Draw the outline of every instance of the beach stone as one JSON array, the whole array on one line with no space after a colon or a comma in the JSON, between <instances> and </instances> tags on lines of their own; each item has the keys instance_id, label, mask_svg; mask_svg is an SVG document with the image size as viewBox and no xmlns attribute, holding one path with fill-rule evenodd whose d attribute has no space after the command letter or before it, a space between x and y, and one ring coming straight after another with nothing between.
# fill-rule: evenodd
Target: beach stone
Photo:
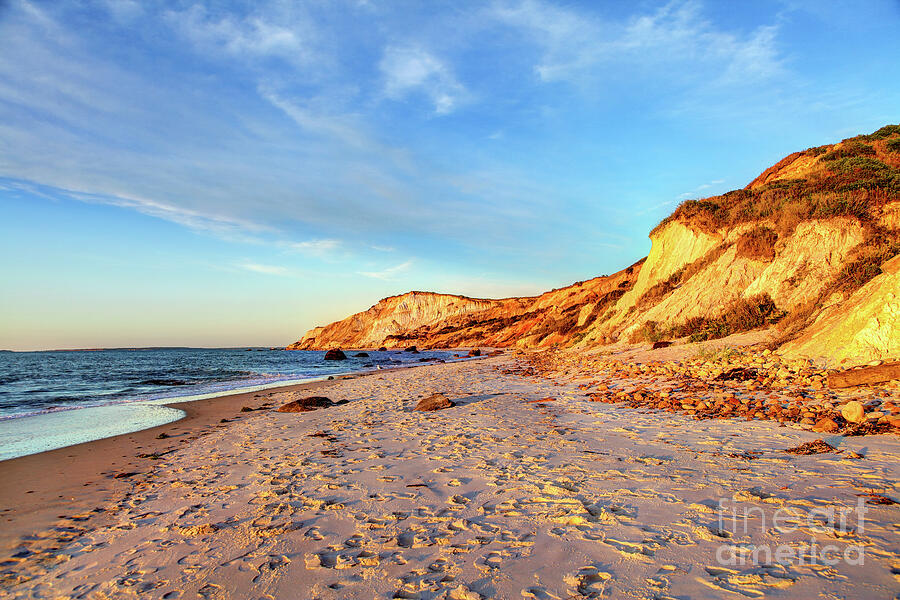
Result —
<instances>
[{"instance_id":1,"label":"beach stone","mask_svg":"<svg viewBox=\"0 0 900 600\"><path fill-rule=\"evenodd\" d=\"M835 433L840 430L840 426L833 420L829 418L825 417L816 422L813 427L813 431L816 432Z\"/></svg>"},{"instance_id":2,"label":"beach stone","mask_svg":"<svg viewBox=\"0 0 900 600\"><path fill-rule=\"evenodd\" d=\"M323 360L346 360L347 358L345 354L342 350L338 349L329 349L326 353Z\"/></svg>"},{"instance_id":3,"label":"beach stone","mask_svg":"<svg viewBox=\"0 0 900 600\"><path fill-rule=\"evenodd\" d=\"M334 404L329 398L323 397L314 396L296 400L288 403L278 408L276 412L306 412L325 407L333 406Z\"/></svg>"},{"instance_id":4,"label":"beach stone","mask_svg":"<svg viewBox=\"0 0 900 600\"><path fill-rule=\"evenodd\" d=\"M360 352L353 355L356 357L369 357L369 354L365 352Z\"/></svg>"},{"instance_id":5,"label":"beach stone","mask_svg":"<svg viewBox=\"0 0 900 600\"><path fill-rule=\"evenodd\" d=\"M382 346L378 348L378 351L382 352L387 351L387 348L384 346Z\"/></svg>"},{"instance_id":6,"label":"beach stone","mask_svg":"<svg viewBox=\"0 0 900 600\"><path fill-rule=\"evenodd\" d=\"M414 410L419 411L434 411L449 408L454 406L454 403L447 398L443 393L437 393L428 397L421 399L417 404Z\"/></svg>"},{"instance_id":7,"label":"beach stone","mask_svg":"<svg viewBox=\"0 0 900 600\"><path fill-rule=\"evenodd\" d=\"M468 356L472 357L476 357L481 356L481 350L476 348L469 350Z\"/></svg>"},{"instance_id":8,"label":"beach stone","mask_svg":"<svg viewBox=\"0 0 900 600\"><path fill-rule=\"evenodd\" d=\"M841 407L841 414L848 422L857 423L865 422L865 411L863 405L856 401L851 401Z\"/></svg>"},{"instance_id":9,"label":"beach stone","mask_svg":"<svg viewBox=\"0 0 900 600\"><path fill-rule=\"evenodd\" d=\"M784 451L791 454L806 455L834 452L836 449L822 439L816 439L816 440L802 444L792 448L787 449Z\"/></svg>"}]
</instances>

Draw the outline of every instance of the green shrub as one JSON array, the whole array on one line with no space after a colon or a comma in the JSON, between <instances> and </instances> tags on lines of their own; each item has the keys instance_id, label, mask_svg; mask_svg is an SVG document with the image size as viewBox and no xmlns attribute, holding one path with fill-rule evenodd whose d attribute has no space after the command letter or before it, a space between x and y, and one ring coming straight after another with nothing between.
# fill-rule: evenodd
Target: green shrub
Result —
<instances>
[{"instance_id":1,"label":"green shrub","mask_svg":"<svg viewBox=\"0 0 900 600\"><path fill-rule=\"evenodd\" d=\"M689 319L683 323L666 328L656 321L648 321L632 335L631 342L642 341L654 342L687 336L693 342L716 339L743 332L777 322L786 314L779 309L768 294L762 294L753 297L740 299L728 305L720 316L712 318L708 317L696 317Z\"/></svg>"},{"instance_id":2,"label":"green shrub","mask_svg":"<svg viewBox=\"0 0 900 600\"><path fill-rule=\"evenodd\" d=\"M894 153L900 153L900 137L892 139L885 143L885 147L889 152Z\"/></svg>"},{"instance_id":3,"label":"green shrub","mask_svg":"<svg viewBox=\"0 0 900 600\"><path fill-rule=\"evenodd\" d=\"M858 136L861 138L870 141L878 140L887 138L893 135L900 135L900 125L887 125L868 135Z\"/></svg>"},{"instance_id":4,"label":"green shrub","mask_svg":"<svg viewBox=\"0 0 900 600\"><path fill-rule=\"evenodd\" d=\"M820 160L825 161L832 161L844 158L849 158L861 156L874 156L876 152L873 146L857 140L845 141L843 146L825 154Z\"/></svg>"}]
</instances>

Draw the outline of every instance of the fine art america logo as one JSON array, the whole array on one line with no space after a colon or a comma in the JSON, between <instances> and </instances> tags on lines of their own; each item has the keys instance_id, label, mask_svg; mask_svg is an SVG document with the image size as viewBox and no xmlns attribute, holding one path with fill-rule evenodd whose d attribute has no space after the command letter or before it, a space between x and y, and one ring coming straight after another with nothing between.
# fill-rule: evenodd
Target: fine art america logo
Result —
<instances>
[{"instance_id":1,"label":"fine art america logo","mask_svg":"<svg viewBox=\"0 0 900 600\"><path fill-rule=\"evenodd\" d=\"M865 531L865 514L868 510L863 498L859 498L856 507L827 507L804 510L780 508L768 514L758 506L744 506L720 498L718 505L718 535L724 538L737 538L758 532L770 538L776 535L791 539L781 542L757 544L735 542L721 545L716 552L716 559L721 566L763 565L780 564L832 566L842 562L851 565L864 565L864 546L853 543L823 543L816 539L817 534L838 541L846 536L850 542Z\"/></svg>"}]
</instances>

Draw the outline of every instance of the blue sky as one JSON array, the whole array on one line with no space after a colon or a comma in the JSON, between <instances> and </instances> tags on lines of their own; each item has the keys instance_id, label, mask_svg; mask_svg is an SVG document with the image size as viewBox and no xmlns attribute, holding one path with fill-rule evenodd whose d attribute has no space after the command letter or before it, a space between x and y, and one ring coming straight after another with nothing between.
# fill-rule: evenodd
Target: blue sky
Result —
<instances>
[{"instance_id":1,"label":"blue sky","mask_svg":"<svg viewBox=\"0 0 900 600\"><path fill-rule=\"evenodd\" d=\"M648 253L647 232L682 200L737 189L787 153L900 122L900 3L891 1L609 2L486 1L482 2L141 2L129 0L0 1L0 276L0 349L159 345L284 345L309 328L366 308L384 296L419 289L493 297L532 294L622 268Z\"/></svg>"}]
</instances>

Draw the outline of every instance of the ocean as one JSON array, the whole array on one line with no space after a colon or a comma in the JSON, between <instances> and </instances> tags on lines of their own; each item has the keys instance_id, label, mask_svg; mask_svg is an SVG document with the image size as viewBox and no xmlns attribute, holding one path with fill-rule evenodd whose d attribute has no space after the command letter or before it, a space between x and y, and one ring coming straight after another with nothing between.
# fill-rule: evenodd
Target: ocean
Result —
<instances>
[{"instance_id":1,"label":"ocean","mask_svg":"<svg viewBox=\"0 0 900 600\"><path fill-rule=\"evenodd\" d=\"M423 364L427 359L454 360L454 351L423 351L417 354L398 351L367 351L369 357L355 357L356 352L346 351L348 361L325 361L322 351L294 351L247 348L200 349L192 348L148 348L27 352L0 352L0 460L16 457L152 427L180 419L184 413L178 409L161 405L227 393L272 387L323 378L333 375Z\"/></svg>"}]
</instances>

